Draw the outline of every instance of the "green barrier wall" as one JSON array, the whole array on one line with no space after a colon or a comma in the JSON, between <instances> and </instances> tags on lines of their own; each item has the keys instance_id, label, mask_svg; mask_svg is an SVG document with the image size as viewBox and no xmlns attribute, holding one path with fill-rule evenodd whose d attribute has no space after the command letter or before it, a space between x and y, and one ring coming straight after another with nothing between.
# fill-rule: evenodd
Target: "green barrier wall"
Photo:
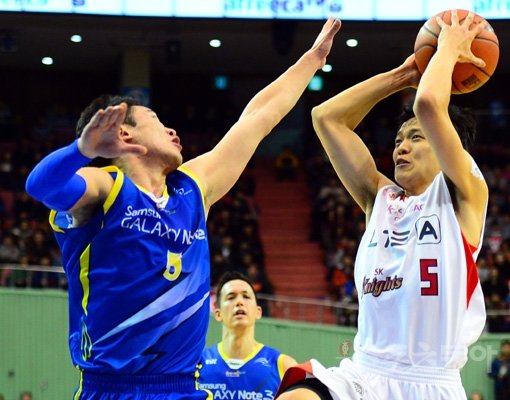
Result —
<instances>
[{"instance_id":1,"label":"green barrier wall","mask_svg":"<svg viewBox=\"0 0 510 400\"><path fill-rule=\"evenodd\" d=\"M45 290L41 291L27 290L0 289L0 392L4 395L6 400L18 400L19 393L24 390L31 390L35 400L70 400L78 381L78 371L71 365L67 344L67 292ZM317 359L327 366L337 365L344 354L351 354L354 330L348 328L289 322L267 318L259 321L257 327L257 339L292 356L301 362L313 357ZM462 378L468 394L475 389L481 390L487 400L493 400L492 391L492 381L487 378L487 371L491 361L498 352L500 341L504 338L510 337L510 333L506 335L484 335L470 350L468 363L462 371ZM221 326L212 318L207 339L209 345L221 340Z\"/></svg>"}]
</instances>

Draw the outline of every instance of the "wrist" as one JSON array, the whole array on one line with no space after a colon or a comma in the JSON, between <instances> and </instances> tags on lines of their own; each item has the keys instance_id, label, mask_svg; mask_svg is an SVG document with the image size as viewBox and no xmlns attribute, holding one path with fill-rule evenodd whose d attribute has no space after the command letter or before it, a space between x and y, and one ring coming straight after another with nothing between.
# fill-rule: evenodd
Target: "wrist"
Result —
<instances>
[{"instance_id":1,"label":"wrist","mask_svg":"<svg viewBox=\"0 0 510 400\"><path fill-rule=\"evenodd\" d=\"M322 66L322 61L313 50L309 50L302 55L299 61L302 64L307 66L308 67L312 68L314 73L323 67Z\"/></svg>"},{"instance_id":2,"label":"wrist","mask_svg":"<svg viewBox=\"0 0 510 400\"><path fill-rule=\"evenodd\" d=\"M73 207L86 191L86 183L84 179L75 172L90 163L91 159L83 155L78 148L78 142L76 139L74 142L49 154L37 164L26 180L26 192L43 202L49 207L58 210L68 210Z\"/></svg>"},{"instance_id":3,"label":"wrist","mask_svg":"<svg viewBox=\"0 0 510 400\"><path fill-rule=\"evenodd\" d=\"M95 158L94 156L90 156L84 151L83 146L82 138L81 137L77 139L70 145L77 151L77 152L87 163L91 161Z\"/></svg>"}]
</instances>

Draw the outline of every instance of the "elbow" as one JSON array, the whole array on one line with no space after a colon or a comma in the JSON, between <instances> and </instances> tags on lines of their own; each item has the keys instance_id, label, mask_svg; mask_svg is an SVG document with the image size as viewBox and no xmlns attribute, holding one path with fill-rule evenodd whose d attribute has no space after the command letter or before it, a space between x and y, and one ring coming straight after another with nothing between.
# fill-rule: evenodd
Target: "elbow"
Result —
<instances>
[{"instance_id":1,"label":"elbow","mask_svg":"<svg viewBox=\"0 0 510 400\"><path fill-rule=\"evenodd\" d=\"M313 126L318 132L322 131L324 127L329 119L328 113L324 106L323 105L319 105L312 108L311 114Z\"/></svg>"},{"instance_id":2,"label":"elbow","mask_svg":"<svg viewBox=\"0 0 510 400\"><path fill-rule=\"evenodd\" d=\"M25 191L31 196L37 199L40 199L41 193L41 186L42 186L35 177L33 173L29 174L25 183Z\"/></svg>"},{"instance_id":3,"label":"elbow","mask_svg":"<svg viewBox=\"0 0 510 400\"><path fill-rule=\"evenodd\" d=\"M315 125L315 122L319 122L325 119L325 113L324 108L322 105L318 105L318 106L313 107L311 113L312 120L314 123Z\"/></svg>"},{"instance_id":4,"label":"elbow","mask_svg":"<svg viewBox=\"0 0 510 400\"><path fill-rule=\"evenodd\" d=\"M413 104L413 111L415 116L419 120L434 112L436 112L443 108L438 98L431 92L426 93L421 93L417 95Z\"/></svg>"},{"instance_id":5,"label":"elbow","mask_svg":"<svg viewBox=\"0 0 510 400\"><path fill-rule=\"evenodd\" d=\"M341 111L331 108L326 105L322 104L313 108L311 112L312 122L315 131L320 137L325 136L333 132L338 132L342 127L347 126L347 122L344 116Z\"/></svg>"},{"instance_id":6,"label":"elbow","mask_svg":"<svg viewBox=\"0 0 510 400\"><path fill-rule=\"evenodd\" d=\"M29 174L25 183L25 190L27 194L39 201L44 202L47 200L48 196L50 196L57 191L58 186L50 183L45 176L41 174L39 166L36 166L34 170Z\"/></svg>"}]
</instances>

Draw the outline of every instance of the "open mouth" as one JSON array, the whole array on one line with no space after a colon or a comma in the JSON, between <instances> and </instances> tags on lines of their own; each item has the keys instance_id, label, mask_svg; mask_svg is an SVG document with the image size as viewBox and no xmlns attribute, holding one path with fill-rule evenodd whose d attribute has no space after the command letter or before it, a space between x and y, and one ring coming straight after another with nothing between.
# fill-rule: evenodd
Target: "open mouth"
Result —
<instances>
[{"instance_id":1,"label":"open mouth","mask_svg":"<svg viewBox=\"0 0 510 400\"><path fill-rule=\"evenodd\" d=\"M178 138L174 138L173 140L172 138L172 143L178 147L180 149L182 149L182 146L180 144L180 140Z\"/></svg>"}]
</instances>

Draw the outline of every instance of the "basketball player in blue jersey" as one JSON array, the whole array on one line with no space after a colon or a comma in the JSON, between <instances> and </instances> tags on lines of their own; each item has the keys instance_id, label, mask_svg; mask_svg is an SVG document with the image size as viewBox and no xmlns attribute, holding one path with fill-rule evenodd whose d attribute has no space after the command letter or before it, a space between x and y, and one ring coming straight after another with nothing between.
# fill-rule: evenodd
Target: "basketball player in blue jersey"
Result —
<instances>
[{"instance_id":1,"label":"basketball player in blue jersey","mask_svg":"<svg viewBox=\"0 0 510 400\"><path fill-rule=\"evenodd\" d=\"M204 350L199 380L200 388L206 389L212 392L214 399L250 399L273 400L284 372L290 367L296 365L296 361L291 357L258 342L255 338L255 329L256 321L262 317L262 308L258 306L255 291L249 279L241 273L235 272L227 272L220 277L217 287L216 306L214 313L215 319L223 325L221 342Z\"/></svg>"},{"instance_id":2,"label":"basketball player in blue jersey","mask_svg":"<svg viewBox=\"0 0 510 400\"><path fill-rule=\"evenodd\" d=\"M363 81L321 104L312 111L314 127L339 178L366 215L366 231L359 245L355 266L355 281L359 296L359 318L352 359L343 359L338 367L327 369L313 359L300 367L291 368L282 380L280 400L322 399L361 400L407 400L411 399L466 400L459 371L467 361L468 347L477 340L485 325L485 305L475 262L481 246L488 198L488 187L475 162L466 149L474 134L475 118L450 105L453 69L457 62L471 62L481 68L485 63L471 53L471 41L485 28L485 24L471 26L473 19L472 12L460 23L457 12L453 10L451 25L439 20L441 28L437 49L421 78L412 54L401 66ZM386 97L404 89L417 87L413 110L406 114L396 135L393 153L396 184L381 173L368 149L354 130L373 107Z\"/></svg>"},{"instance_id":3,"label":"basketball player in blue jersey","mask_svg":"<svg viewBox=\"0 0 510 400\"><path fill-rule=\"evenodd\" d=\"M206 227L207 212L235 183L262 140L293 107L318 69L323 68L341 21L329 18L312 47L292 66L277 79L259 92L248 104L239 119L212 150L183 164L180 140L175 130L164 126L153 111L127 98L106 96L96 99L83 111L77 125L78 140L48 155L31 172L26 183L27 192L51 208L50 221L62 250L63 264L69 283L70 350L73 363L81 372L81 379L73 399L104 400L206 399L208 392L197 389L197 368L205 342L209 313L210 268ZM111 165L103 168L86 166L97 158L108 159Z\"/></svg>"}]
</instances>

